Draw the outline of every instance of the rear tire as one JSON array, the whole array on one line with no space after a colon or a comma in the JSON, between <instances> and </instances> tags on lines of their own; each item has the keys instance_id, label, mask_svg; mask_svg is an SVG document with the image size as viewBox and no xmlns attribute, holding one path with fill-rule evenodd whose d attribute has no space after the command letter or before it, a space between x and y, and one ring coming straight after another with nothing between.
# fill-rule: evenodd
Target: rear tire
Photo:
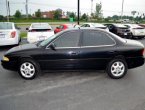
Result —
<instances>
[{"instance_id":1,"label":"rear tire","mask_svg":"<svg viewBox=\"0 0 145 110\"><path fill-rule=\"evenodd\" d=\"M127 62L126 64L125 60L121 59L112 59L114 60L110 61L108 65L106 71L107 69L108 76L114 79L119 79L125 76L127 72L128 67L127 69Z\"/></svg>"},{"instance_id":2,"label":"rear tire","mask_svg":"<svg viewBox=\"0 0 145 110\"><path fill-rule=\"evenodd\" d=\"M19 67L19 73L22 78L29 80L33 79L38 75L39 71L40 70L38 65L36 64L37 63L30 59L23 59L20 64Z\"/></svg>"}]
</instances>

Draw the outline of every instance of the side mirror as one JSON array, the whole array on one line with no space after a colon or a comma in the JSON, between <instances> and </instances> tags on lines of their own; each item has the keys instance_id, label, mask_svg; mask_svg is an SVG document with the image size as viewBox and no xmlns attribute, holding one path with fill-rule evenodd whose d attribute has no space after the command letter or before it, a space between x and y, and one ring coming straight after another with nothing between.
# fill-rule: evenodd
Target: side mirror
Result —
<instances>
[{"instance_id":1,"label":"side mirror","mask_svg":"<svg viewBox=\"0 0 145 110\"><path fill-rule=\"evenodd\" d=\"M29 28L26 28L26 30L29 30Z\"/></svg>"},{"instance_id":2,"label":"side mirror","mask_svg":"<svg viewBox=\"0 0 145 110\"><path fill-rule=\"evenodd\" d=\"M53 43L52 42L49 46L50 49L55 50L57 50L55 48L55 44Z\"/></svg>"}]
</instances>

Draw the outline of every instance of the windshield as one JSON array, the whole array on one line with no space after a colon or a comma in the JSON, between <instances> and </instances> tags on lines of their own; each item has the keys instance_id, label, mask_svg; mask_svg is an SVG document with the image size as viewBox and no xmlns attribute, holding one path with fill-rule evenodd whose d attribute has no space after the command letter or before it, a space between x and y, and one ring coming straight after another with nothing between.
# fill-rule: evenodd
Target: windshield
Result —
<instances>
[{"instance_id":1,"label":"windshield","mask_svg":"<svg viewBox=\"0 0 145 110\"><path fill-rule=\"evenodd\" d=\"M122 38L117 35L113 33L109 32L110 34L114 36L122 42L125 43L128 41L126 39Z\"/></svg>"},{"instance_id":2,"label":"windshield","mask_svg":"<svg viewBox=\"0 0 145 110\"><path fill-rule=\"evenodd\" d=\"M113 24L117 27L122 28L128 28L124 25L122 24Z\"/></svg>"},{"instance_id":3,"label":"windshield","mask_svg":"<svg viewBox=\"0 0 145 110\"><path fill-rule=\"evenodd\" d=\"M30 26L34 29L51 29L51 26L49 24L45 23L35 23L37 24L32 24L32 26Z\"/></svg>"},{"instance_id":4,"label":"windshield","mask_svg":"<svg viewBox=\"0 0 145 110\"><path fill-rule=\"evenodd\" d=\"M107 27L102 24L93 23L92 25L95 27Z\"/></svg>"},{"instance_id":5,"label":"windshield","mask_svg":"<svg viewBox=\"0 0 145 110\"><path fill-rule=\"evenodd\" d=\"M7 23L1 22L0 25L0 29L4 30L8 29L12 29L12 23Z\"/></svg>"},{"instance_id":6,"label":"windshield","mask_svg":"<svg viewBox=\"0 0 145 110\"><path fill-rule=\"evenodd\" d=\"M55 38L56 38L57 34L55 34L53 35L47 39L43 41L38 45L40 46L45 46Z\"/></svg>"}]
</instances>

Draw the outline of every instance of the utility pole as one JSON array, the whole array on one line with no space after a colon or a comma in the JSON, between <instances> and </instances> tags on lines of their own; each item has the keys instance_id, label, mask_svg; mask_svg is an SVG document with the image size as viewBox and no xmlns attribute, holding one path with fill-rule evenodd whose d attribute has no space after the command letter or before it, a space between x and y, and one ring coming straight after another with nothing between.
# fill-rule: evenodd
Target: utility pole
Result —
<instances>
[{"instance_id":1,"label":"utility pole","mask_svg":"<svg viewBox=\"0 0 145 110\"><path fill-rule=\"evenodd\" d=\"M93 0L91 0L91 15L93 12Z\"/></svg>"},{"instance_id":2,"label":"utility pole","mask_svg":"<svg viewBox=\"0 0 145 110\"><path fill-rule=\"evenodd\" d=\"M122 19L124 7L124 0L122 0L122 6L121 17L121 21Z\"/></svg>"},{"instance_id":3,"label":"utility pole","mask_svg":"<svg viewBox=\"0 0 145 110\"><path fill-rule=\"evenodd\" d=\"M28 0L26 0L25 9L26 7L26 18L28 18Z\"/></svg>"},{"instance_id":4,"label":"utility pole","mask_svg":"<svg viewBox=\"0 0 145 110\"><path fill-rule=\"evenodd\" d=\"M8 11L8 1L6 0L6 7L7 19L8 23L9 22L9 18Z\"/></svg>"},{"instance_id":5,"label":"utility pole","mask_svg":"<svg viewBox=\"0 0 145 110\"><path fill-rule=\"evenodd\" d=\"M10 4L8 0L8 13L10 19Z\"/></svg>"},{"instance_id":6,"label":"utility pole","mask_svg":"<svg viewBox=\"0 0 145 110\"><path fill-rule=\"evenodd\" d=\"M80 22L80 0L78 0L78 20L77 21L79 26Z\"/></svg>"}]
</instances>

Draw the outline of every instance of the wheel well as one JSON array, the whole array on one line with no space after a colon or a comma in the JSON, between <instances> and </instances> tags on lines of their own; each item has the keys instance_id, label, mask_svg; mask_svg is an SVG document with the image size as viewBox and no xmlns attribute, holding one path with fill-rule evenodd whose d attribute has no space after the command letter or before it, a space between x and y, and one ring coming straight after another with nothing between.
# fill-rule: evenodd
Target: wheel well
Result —
<instances>
[{"instance_id":1,"label":"wheel well","mask_svg":"<svg viewBox=\"0 0 145 110\"><path fill-rule=\"evenodd\" d=\"M124 56L123 55L120 55L116 56L109 61L107 65L109 64L109 62L115 59L120 59L125 61L127 65L128 67L128 65Z\"/></svg>"}]
</instances>

